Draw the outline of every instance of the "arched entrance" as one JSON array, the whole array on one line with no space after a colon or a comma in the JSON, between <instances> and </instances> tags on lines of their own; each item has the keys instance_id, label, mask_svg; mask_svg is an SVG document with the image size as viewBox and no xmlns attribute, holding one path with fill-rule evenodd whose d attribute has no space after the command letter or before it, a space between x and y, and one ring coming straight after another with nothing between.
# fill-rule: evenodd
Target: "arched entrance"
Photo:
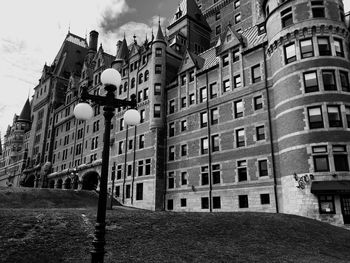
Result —
<instances>
[{"instance_id":1,"label":"arched entrance","mask_svg":"<svg viewBox=\"0 0 350 263\"><path fill-rule=\"evenodd\" d=\"M91 171L87 173L83 176L82 183L82 189L85 190L96 190L98 183L98 177L99 177L97 172L95 171Z\"/></svg>"},{"instance_id":2,"label":"arched entrance","mask_svg":"<svg viewBox=\"0 0 350 263\"><path fill-rule=\"evenodd\" d=\"M66 180L64 182L64 189L71 189L71 179L70 178L66 178Z\"/></svg>"},{"instance_id":3,"label":"arched entrance","mask_svg":"<svg viewBox=\"0 0 350 263\"><path fill-rule=\"evenodd\" d=\"M28 175L25 179L23 185L25 187L34 187L35 180L35 176L33 173L32 175Z\"/></svg>"},{"instance_id":4,"label":"arched entrance","mask_svg":"<svg viewBox=\"0 0 350 263\"><path fill-rule=\"evenodd\" d=\"M50 180L49 183L49 188L54 188L55 182L55 180Z\"/></svg>"},{"instance_id":5,"label":"arched entrance","mask_svg":"<svg viewBox=\"0 0 350 263\"><path fill-rule=\"evenodd\" d=\"M62 187L63 180L62 179L58 179L56 184L56 188L59 189L63 188Z\"/></svg>"}]
</instances>

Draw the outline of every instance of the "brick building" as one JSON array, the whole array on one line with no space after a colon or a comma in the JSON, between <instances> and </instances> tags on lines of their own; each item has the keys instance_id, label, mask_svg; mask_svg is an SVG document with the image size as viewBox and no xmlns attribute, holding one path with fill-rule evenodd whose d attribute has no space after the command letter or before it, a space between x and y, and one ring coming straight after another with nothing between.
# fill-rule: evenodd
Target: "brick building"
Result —
<instances>
[{"instance_id":1,"label":"brick building","mask_svg":"<svg viewBox=\"0 0 350 263\"><path fill-rule=\"evenodd\" d=\"M159 25L156 35L139 43L135 36L133 43L128 44L125 38L117 43L117 52L115 56L105 53L102 46L98 47L98 34L95 30L90 33L89 45L82 39L69 33L52 66L45 66L40 83L35 89L32 107L31 129L28 133L28 159L23 171L22 182L33 180L43 187L93 189L97 187L101 168L103 122L102 109L94 104L94 118L86 122L75 121L73 113L80 87L87 84L90 93L103 94L99 76L105 68L113 67L122 74L122 82L116 92L117 98L124 99L135 93L138 99L138 109L141 114L141 124L136 127L125 127L123 117L124 109L117 109L111 133L109 187L112 187L111 175L114 170L116 176L114 193L120 202L126 205L154 210L193 211L251 211L291 213L327 221L334 224L350 223L350 176L349 172L350 90L349 79L350 65L348 20L345 16L342 1L338 0L317 1L309 0L287 1L269 0L263 1L243 0L182 0L165 32ZM45 85L48 85L48 95L38 95ZM42 129L37 128L40 119L43 123Z\"/></svg>"}]
</instances>

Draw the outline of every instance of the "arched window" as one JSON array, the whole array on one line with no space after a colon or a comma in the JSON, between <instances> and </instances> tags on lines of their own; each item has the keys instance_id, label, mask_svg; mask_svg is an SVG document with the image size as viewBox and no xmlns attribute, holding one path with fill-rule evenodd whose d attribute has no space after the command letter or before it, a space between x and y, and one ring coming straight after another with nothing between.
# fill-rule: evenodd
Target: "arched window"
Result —
<instances>
[{"instance_id":1,"label":"arched window","mask_svg":"<svg viewBox=\"0 0 350 263\"><path fill-rule=\"evenodd\" d=\"M121 94L123 89L123 85L121 84L119 87L119 96Z\"/></svg>"},{"instance_id":2,"label":"arched window","mask_svg":"<svg viewBox=\"0 0 350 263\"><path fill-rule=\"evenodd\" d=\"M143 81L143 75L141 72L139 76L138 82L140 85Z\"/></svg>"},{"instance_id":3,"label":"arched window","mask_svg":"<svg viewBox=\"0 0 350 263\"><path fill-rule=\"evenodd\" d=\"M124 92L128 91L127 90L128 84L126 81L124 84Z\"/></svg>"},{"instance_id":4,"label":"arched window","mask_svg":"<svg viewBox=\"0 0 350 263\"><path fill-rule=\"evenodd\" d=\"M132 78L131 83L131 88L132 90L135 86L135 78Z\"/></svg>"},{"instance_id":5,"label":"arched window","mask_svg":"<svg viewBox=\"0 0 350 263\"><path fill-rule=\"evenodd\" d=\"M147 69L145 72L144 81L148 81L149 77L149 72Z\"/></svg>"}]
</instances>

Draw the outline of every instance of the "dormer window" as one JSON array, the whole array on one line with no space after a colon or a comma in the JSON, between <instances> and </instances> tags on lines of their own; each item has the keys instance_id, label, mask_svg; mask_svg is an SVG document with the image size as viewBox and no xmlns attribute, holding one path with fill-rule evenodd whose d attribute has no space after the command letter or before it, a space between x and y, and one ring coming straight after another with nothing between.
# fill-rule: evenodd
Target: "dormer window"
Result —
<instances>
[{"instance_id":1,"label":"dormer window","mask_svg":"<svg viewBox=\"0 0 350 263\"><path fill-rule=\"evenodd\" d=\"M228 42L232 39L232 35L230 34L228 34L226 38L227 43Z\"/></svg>"},{"instance_id":2,"label":"dormer window","mask_svg":"<svg viewBox=\"0 0 350 263\"><path fill-rule=\"evenodd\" d=\"M260 35L266 32L265 29L265 25L264 24L260 24L259 26L258 24L258 35Z\"/></svg>"},{"instance_id":3,"label":"dormer window","mask_svg":"<svg viewBox=\"0 0 350 263\"><path fill-rule=\"evenodd\" d=\"M179 9L177 13L175 14L175 18L178 19L182 16L182 11Z\"/></svg>"}]
</instances>

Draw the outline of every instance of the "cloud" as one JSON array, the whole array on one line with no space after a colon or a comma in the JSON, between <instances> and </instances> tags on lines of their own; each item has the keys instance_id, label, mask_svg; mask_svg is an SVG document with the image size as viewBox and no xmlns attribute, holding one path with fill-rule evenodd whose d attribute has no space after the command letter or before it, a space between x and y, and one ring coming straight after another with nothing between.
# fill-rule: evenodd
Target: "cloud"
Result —
<instances>
[{"instance_id":1,"label":"cloud","mask_svg":"<svg viewBox=\"0 0 350 263\"><path fill-rule=\"evenodd\" d=\"M119 18L124 15L128 13L136 12L136 8L130 8L127 4L125 0L112 0L112 2L106 6L102 12L101 17L101 21L99 22L99 26L102 31L102 33L106 34L113 33L117 30L119 26L118 21Z\"/></svg>"},{"instance_id":2,"label":"cloud","mask_svg":"<svg viewBox=\"0 0 350 263\"><path fill-rule=\"evenodd\" d=\"M27 46L25 41L20 39L14 39L6 38L2 38L1 40L2 44L1 46L1 50L6 53L19 53L23 52L26 48Z\"/></svg>"}]
</instances>

